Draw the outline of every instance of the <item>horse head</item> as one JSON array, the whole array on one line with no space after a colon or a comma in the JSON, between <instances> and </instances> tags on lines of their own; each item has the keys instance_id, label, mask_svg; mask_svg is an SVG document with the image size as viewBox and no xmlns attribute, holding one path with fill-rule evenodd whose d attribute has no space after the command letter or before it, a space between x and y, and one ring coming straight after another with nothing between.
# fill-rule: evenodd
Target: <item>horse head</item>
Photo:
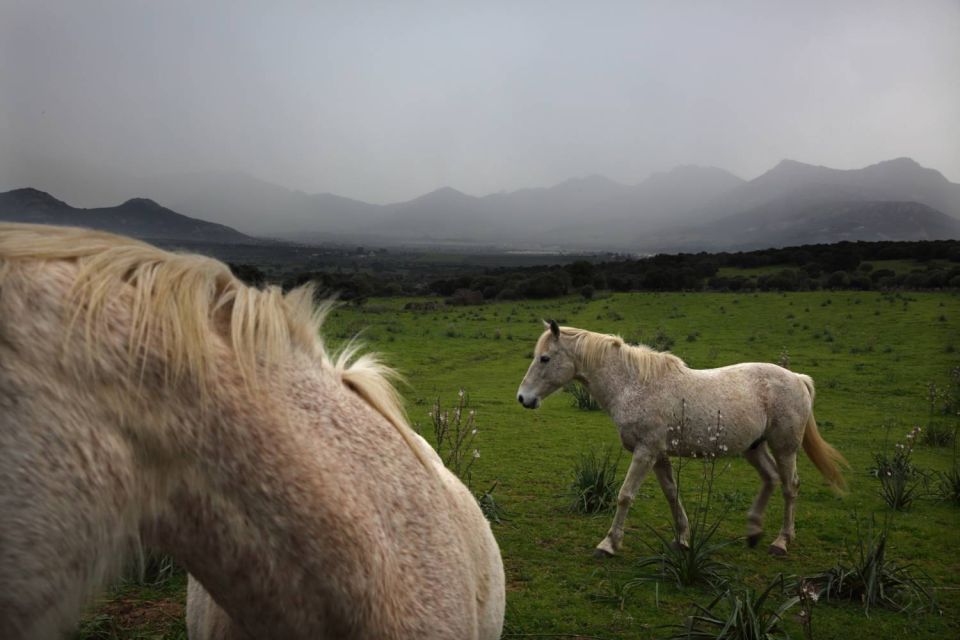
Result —
<instances>
[{"instance_id":1,"label":"horse head","mask_svg":"<svg viewBox=\"0 0 960 640\"><path fill-rule=\"evenodd\" d=\"M560 327L552 320L544 323L546 329L537 342L532 362L518 390L517 400L527 409L538 409L542 400L571 381L576 373L576 364L573 354L563 344Z\"/></svg>"}]
</instances>

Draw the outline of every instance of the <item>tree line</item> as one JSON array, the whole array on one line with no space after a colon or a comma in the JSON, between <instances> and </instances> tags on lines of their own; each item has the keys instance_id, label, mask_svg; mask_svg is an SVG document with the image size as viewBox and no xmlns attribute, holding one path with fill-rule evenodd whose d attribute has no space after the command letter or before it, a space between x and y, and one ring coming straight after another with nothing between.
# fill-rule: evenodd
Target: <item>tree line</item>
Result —
<instances>
[{"instance_id":1,"label":"tree line","mask_svg":"<svg viewBox=\"0 0 960 640\"><path fill-rule=\"evenodd\" d=\"M343 272L339 270L298 273L285 276L281 283L286 289L312 280L322 292L337 291L343 300L361 300L371 296L428 295L444 297L448 304L477 304L494 299L537 299L557 297L577 293L589 299L598 291L713 291L718 292L767 291L933 289L960 289L960 240L899 242L847 242L739 252L661 254L635 259L620 259L595 262L586 259L555 266L472 268L466 265L460 273L437 278L427 266L420 270L408 269ZM265 275L252 265L231 265L235 273L250 284L262 284ZM894 260L911 263L895 270L873 263Z\"/></svg>"}]
</instances>

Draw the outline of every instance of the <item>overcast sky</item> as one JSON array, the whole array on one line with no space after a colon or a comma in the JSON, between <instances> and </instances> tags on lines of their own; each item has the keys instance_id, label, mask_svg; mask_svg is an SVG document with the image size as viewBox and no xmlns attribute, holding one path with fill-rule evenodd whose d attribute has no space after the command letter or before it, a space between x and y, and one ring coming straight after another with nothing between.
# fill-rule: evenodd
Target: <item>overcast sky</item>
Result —
<instances>
[{"instance_id":1,"label":"overcast sky","mask_svg":"<svg viewBox=\"0 0 960 640\"><path fill-rule=\"evenodd\" d=\"M39 186L65 198L80 180L88 184L78 205L104 205L124 180L156 173L235 170L305 192L331 192L372 202L400 201L446 185L476 195L531 186L547 186L577 175L600 174L629 184L679 164L715 165L749 180L785 158L840 168L854 168L906 155L960 183L960 0L741 2L495 2L181 2L0 1L0 187Z\"/></svg>"}]
</instances>

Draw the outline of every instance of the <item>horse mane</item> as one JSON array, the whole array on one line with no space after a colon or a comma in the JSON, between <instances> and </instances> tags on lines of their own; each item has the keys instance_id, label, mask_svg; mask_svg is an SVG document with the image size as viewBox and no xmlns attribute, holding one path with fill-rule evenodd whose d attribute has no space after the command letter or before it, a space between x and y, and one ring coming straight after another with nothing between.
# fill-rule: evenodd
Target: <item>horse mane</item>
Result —
<instances>
[{"instance_id":1,"label":"horse mane","mask_svg":"<svg viewBox=\"0 0 960 640\"><path fill-rule=\"evenodd\" d=\"M0 226L0 286L12 265L21 260L74 260L80 269L70 295L74 311L67 337L79 330L87 352L87 362L93 362L109 319L106 309L124 288L131 289L130 339L126 356L131 384L142 375L143 355L156 348L164 355L164 380L170 385L187 378L196 382L203 396L214 382L216 352L225 341L245 384L252 390L257 377L297 349L303 350L392 424L425 465L432 469L405 418L401 400L390 380L398 376L373 353L361 354L357 342L351 342L335 356L325 350L319 331L325 317L334 305L329 301L316 305L312 285L301 286L286 293L274 285L261 289L248 286L233 275L225 263L203 256L169 252L140 241L104 232L68 227L5 223Z\"/></svg>"},{"instance_id":2,"label":"horse mane","mask_svg":"<svg viewBox=\"0 0 960 640\"><path fill-rule=\"evenodd\" d=\"M619 335L602 334L572 327L560 327L561 338L572 340L574 354L587 368L596 366L609 356L611 351L615 351L630 372L638 377L640 382L645 382L671 372L678 371L687 366L682 359L668 351L661 352L644 345L628 345ZM548 330L541 338L537 346L538 351L543 347L551 334Z\"/></svg>"}]
</instances>

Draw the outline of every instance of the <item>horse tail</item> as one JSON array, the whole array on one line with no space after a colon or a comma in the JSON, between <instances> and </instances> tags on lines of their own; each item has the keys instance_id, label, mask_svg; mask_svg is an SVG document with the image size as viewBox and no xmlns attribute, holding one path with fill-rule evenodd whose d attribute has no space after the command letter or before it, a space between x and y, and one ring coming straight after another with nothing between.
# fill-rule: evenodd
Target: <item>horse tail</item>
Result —
<instances>
[{"instance_id":1,"label":"horse tail","mask_svg":"<svg viewBox=\"0 0 960 640\"><path fill-rule=\"evenodd\" d=\"M797 374L809 392L811 404L810 411L804 431L802 443L804 450L814 465L824 477L833 489L840 493L845 493L847 485L841 469L841 465L849 468L849 464L841 453L823 439L818 430L814 416L813 407L815 396L814 382L811 377L803 374Z\"/></svg>"}]
</instances>

